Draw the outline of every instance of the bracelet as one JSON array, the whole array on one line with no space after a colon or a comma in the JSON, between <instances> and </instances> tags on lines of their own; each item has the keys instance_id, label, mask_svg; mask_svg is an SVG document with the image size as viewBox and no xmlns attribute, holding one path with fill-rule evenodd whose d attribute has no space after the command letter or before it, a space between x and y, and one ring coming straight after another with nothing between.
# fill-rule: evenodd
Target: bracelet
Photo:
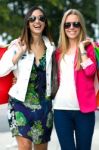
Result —
<instances>
[{"instance_id":1,"label":"bracelet","mask_svg":"<svg viewBox=\"0 0 99 150\"><path fill-rule=\"evenodd\" d=\"M80 54L82 55L86 55L88 53L84 52L82 53Z\"/></svg>"}]
</instances>

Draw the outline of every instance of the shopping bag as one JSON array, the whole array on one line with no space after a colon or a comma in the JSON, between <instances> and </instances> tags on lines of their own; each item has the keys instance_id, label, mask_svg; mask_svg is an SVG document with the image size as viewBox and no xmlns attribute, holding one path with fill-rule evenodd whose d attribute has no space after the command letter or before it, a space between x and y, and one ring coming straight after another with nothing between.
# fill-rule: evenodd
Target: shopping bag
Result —
<instances>
[{"instance_id":1,"label":"shopping bag","mask_svg":"<svg viewBox=\"0 0 99 150\"><path fill-rule=\"evenodd\" d=\"M9 90L12 85L13 78L14 76L12 72L11 73L3 77L0 77L0 104L3 104L8 103L9 96L8 93ZM7 49L9 47L5 46L7 47L0 46L0 60L1 58Z\"/></svg>"},{"instance_id":2,"label":"shopping bag","mask_svg":"<svg viewBox=\"0 0 99 150\"><path fill-rule=\"evenodd\" d=\"M97 43L93 43L94 48L95 52L96 59L97 63L97 73L96 71L97 78L98 80L97 81L97 85L98 83L97 88L96 97L97 109L99 109L99 44Z\"/></svg>"}]
</instances>

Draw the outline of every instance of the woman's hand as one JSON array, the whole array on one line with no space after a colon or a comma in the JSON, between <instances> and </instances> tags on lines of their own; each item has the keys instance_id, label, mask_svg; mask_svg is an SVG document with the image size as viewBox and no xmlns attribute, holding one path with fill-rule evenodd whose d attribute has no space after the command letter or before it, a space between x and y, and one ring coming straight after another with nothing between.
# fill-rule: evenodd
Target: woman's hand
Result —
<instances>
[{"instance_id":1,"label":"woman's hand","mask_svg":"<svg viewBox=\"0 0 99 150\"><path fill-rule=\"evenodd\" d=\"M12 80L12 85L16 84L17 80L16 76L15 78L14 76Z\"/></svg>"},{"instance_id":2,"label":"woman's hand","mask_svg":"<svg viewBox=\"0 0 99 150\"><path fill-rule=\"evenodd\" d=\"M92 39L88 38L85 40L80 42L79 47L81 54L86 53L85 46L86 46L91 43L92 43Z\"/></svg>"},{"instance_id":3,"label":"woman's hand","mask_svg":"<svg viewBox=\"0 0 99 150\"><path fill-rule=\"evenodd\" d=\"M20 38L18 38L15 44L16 44L20 52L21 51L23 53L25 53L27 49L27 47L25 43L20 40Z\"/></svg>"},{"instance_id":4,"label":"woman's hand","mask_svg":"<svg viewBox=\"0 0 99 150\"><path fill-rule=\"evenodd\" d=\"M12 61L14 65L18 62L22 55L26 52L27 48L26 44L23 42L22 43L19 37L18 39L14 41L14 44L17 46L18 50L16 54L14 56L12 60Z\"/></svg>"}]
</instances>

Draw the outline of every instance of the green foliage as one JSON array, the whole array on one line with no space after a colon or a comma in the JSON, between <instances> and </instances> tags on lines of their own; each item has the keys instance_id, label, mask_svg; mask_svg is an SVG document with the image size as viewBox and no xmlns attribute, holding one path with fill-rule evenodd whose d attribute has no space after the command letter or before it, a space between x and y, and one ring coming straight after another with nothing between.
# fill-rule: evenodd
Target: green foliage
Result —
<instances>
[{"instance_id":1,"label":"green foliage","mask_svg":"<svg viewBox=\"0 0 99 150\"><path fill-rule=\"evenodd\" d=\"M86 23L87 28L89 36L94 37L94 31L92 27L92 23L95 23L96 25L96 8L95 1L91 0L0 0L0 35L9 42L13 39L18 37L20 35L23 25L23 19L27 10L32 6L35 5L41 5L44 9L48 18L50 29L52 31L54 40L56 44L57 44L59 32L59 28L62 17L63 14L65 10L72 8L75 8L81 11L84 16ZM5 33L7 34L4 34Z\"/></svg>"}]
</instances>

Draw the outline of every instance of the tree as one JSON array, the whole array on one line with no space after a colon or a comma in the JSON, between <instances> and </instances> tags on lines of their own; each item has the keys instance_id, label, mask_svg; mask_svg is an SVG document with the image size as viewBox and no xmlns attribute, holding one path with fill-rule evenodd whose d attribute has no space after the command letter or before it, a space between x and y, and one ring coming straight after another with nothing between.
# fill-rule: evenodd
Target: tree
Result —
<instances>
[{"instance_id":1,"label":"tree","mask_svg":"<svg viewBox=\"0 0 99 150\"><path fill-rule=\"evenodd\" d=\"M6 39L8 43L9 41L19 36L20 35L23 24L23 19L26 13L26 12L31 6L36 5L41 5L44 9L48 17L49 27L50 25L50 30L52 31L54 39L56 43L57 44L59 32L59 28L62 16L65 10L72 8L75 8L81 11L85 18L87 27L88 33L89 36L94 37L94 30L92 26L92 23L96 23L96 6L93 0L0 0L0 33L3 39Z\"/></svg>"}]
</instances>

